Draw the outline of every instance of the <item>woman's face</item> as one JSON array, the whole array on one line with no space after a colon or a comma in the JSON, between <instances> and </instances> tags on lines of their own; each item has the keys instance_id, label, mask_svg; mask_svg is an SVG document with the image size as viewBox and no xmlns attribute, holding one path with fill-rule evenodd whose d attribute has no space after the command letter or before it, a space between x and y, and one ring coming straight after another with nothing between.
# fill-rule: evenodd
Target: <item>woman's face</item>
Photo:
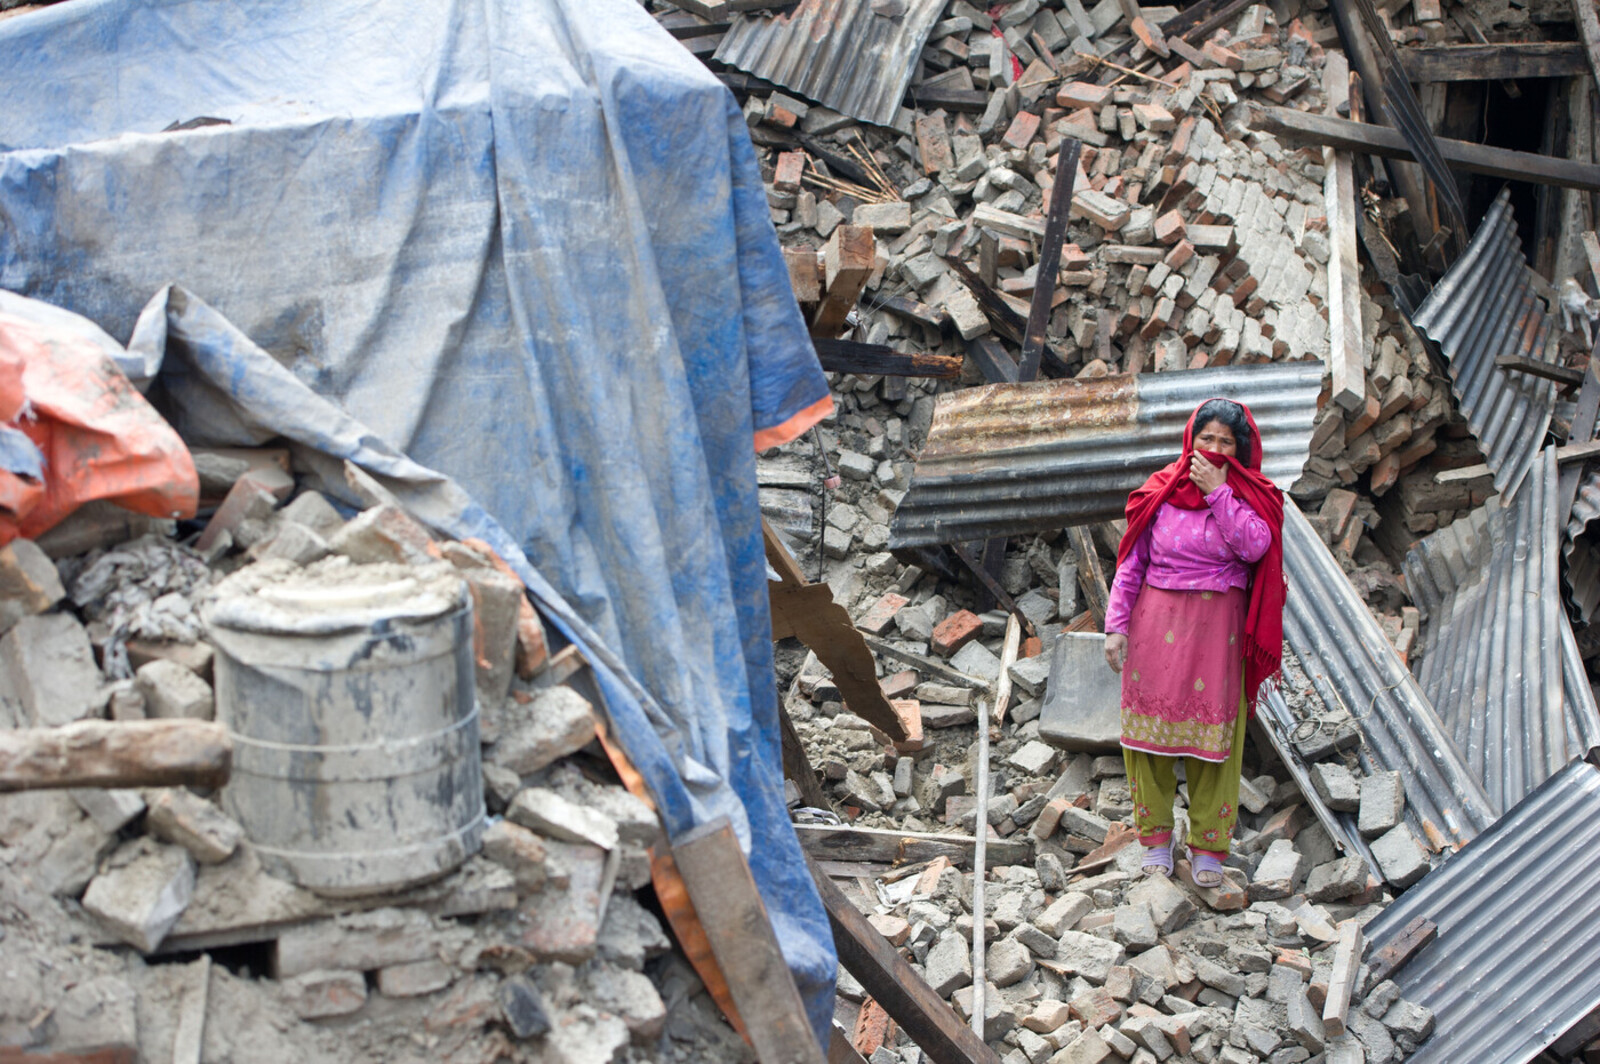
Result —
<instances>
[{"instance_id":1,"label":"woman's face","mask_svg":"<svg viewBox=\"0 0 1600 1064\"><path fill-rule=\"evenodd\" d=\"M1195 434L1194 445L1196 450L1218 453L1227 456L1237 456L1237 441L1231 429L1220 421L1212 419Z\"/></svg>"}]
</instances>

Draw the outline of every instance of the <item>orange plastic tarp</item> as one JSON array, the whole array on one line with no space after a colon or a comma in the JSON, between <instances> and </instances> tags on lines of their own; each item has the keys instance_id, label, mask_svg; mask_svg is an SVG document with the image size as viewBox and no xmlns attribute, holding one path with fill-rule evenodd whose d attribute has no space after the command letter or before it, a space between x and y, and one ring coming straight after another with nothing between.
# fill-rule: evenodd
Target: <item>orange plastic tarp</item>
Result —
<instances>
[{"instance_id":1,"label":"orange plastic tarp","mask_svg":"<svg viewBox=\"0 0 1600 1064\"><path fill-rule=\"evenodd\" d=\"M145 515L169 518L193 516L198 502L198 479L191 456L181 438L95 344L17 317L0 314L0 423L23 431L39 449L45 459L42 481L0 469L0 546L18 537L32 538L50 529L79 506L93 500L107 500Z\"/></svg>"}]
</instances>

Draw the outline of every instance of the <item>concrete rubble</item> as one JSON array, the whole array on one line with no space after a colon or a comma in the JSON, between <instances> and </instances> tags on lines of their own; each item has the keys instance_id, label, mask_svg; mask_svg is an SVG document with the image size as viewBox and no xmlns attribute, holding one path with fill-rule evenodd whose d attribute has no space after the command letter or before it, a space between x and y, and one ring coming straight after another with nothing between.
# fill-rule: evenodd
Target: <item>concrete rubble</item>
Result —
<instances>
[{"instance_id":1,"label":"concrete rubble","mask_svg":"<svg viewBox=\"0 0 1600 1064\"><path fill-rule=\"evenodd\" d=\"M184 787L0 793L0 1046L62 1055L127 1049L143 1061L166 1060L188 1045L192 1060L538 1062L751 1061L650 903L634 896L651 882L649 850L662 830L652 808L625 790L596 742L596 708L552 670L537 615L523 611L523 588L474 545L439 542L393 504L352 514L288 475L269 449L244 461L197 452L208 493L222 501L210 522L53 558L32 541L16 540L0 553L0 728L46 726L83 718L214 717L214 657L197 612L211 587L255 562L310 566L333 554L360 561L437 565L442 556L467 582L477 608L476 689L482 724L484 797L490 816L481 851L439 881L393 894L324 898L265 871L252 842L214 794Z\"/></svg>"}]
</instances>

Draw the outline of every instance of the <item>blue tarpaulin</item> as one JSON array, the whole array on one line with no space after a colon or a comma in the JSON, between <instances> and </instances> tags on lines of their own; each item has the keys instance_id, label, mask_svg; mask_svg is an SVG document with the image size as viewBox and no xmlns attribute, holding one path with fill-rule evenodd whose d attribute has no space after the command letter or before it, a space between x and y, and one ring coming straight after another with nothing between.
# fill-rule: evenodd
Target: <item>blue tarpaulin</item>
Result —
<instances>
[{"instance_id":1,"label":"blue tarpaulin","mask_svg":"<svg viewBox=\"0 0 1600 1064\"><path fill-rule=\"evenodd\" d=\"M77 0L0 22L0 287L80 313L131 347L126 364L194 446L293 440L297 458L335 490L342 459L363 465L439 531L484 538L518 568L547 614L594 661L616 735L656 795L670 835L725 813L734 821L820 1039L831 1018L834 958L828 926L785 813L752 438L771 443L801 430L830 406L824 381L790 290L751 145L735 100L631 0L321 1Z\"/></svg>"}]
</instances>

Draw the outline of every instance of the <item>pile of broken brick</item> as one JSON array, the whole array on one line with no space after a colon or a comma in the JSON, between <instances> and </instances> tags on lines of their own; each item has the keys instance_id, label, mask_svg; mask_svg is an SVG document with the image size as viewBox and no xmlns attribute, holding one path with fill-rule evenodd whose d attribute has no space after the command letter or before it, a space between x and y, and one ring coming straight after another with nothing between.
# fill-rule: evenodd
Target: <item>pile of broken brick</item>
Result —
<instances>
[{"instance_id":1,"label":"pile of broken brick","mask_svg":"<svg viewBox=\"0 0 1600 1064\"><path fill-rule=\"evenodd\" d=\"M583 667L573 653L547 654L541 625L518 582L475 543L439 542L353 467L348 475L371 494L369 508L347 520L324 496L297 485L284 450L195 454L204 496L218 506L209 526L179 543L174 525L96 503L34 541L19 538L0 550L0 729L67 725L79 720L212 719L215 653L199 614L217 589L270 569L334 581L353 567L399 567L418 579L445 571L464 581L474 600L476 680L488 821L480 851L441 879L398 890L342 898L319 895L273 873L215 792L191 788L26 790L0 797L0 1045L64 1060L113 1051L119 1060L434 1061L738 1061L747 1054L653 914L634 894L650 882L649 848L661 830L654 810L622 787L596 741L597 713L572 686Z\"/></svg>"},{"instance_id":2,"label":"pile of broken brick","mask_svg":"<svg viewBox=\"0 0 1600 1064\"><path fill-rule=\"evenodd\" d=\"M772 16L730 14L734 4L650 0L658 19L735 88L761 155L773 221L788 253L797 294L816 322L851 323L855 339L903 351L966 358L962 378L922 394L1014 378L1019 338L951 263L965 265L1017 322L1028 316L1060 146L1067 137L1083 144L1048 325L1044 375L1079 377L1329 357L1329 254L1322 149L1293 149L1253 127L1253 107L1263 105L1327 111L1324 63L1338 39L1324 2L1251 5L1199 41L1169 36L1159 56L1133 35L1120 0L1019 0L985 9L951 0L913 64L910 100L957 98L972 111L904 105L891 128L859 122L717 61L716 44L730 20ZM1489 477L1438 482L1437 474L1482 463L1477 444L1454 406L1447 376L1397 309L1383 282L1362 261L1357 285L1364 395L1320 402L1310 460L1291 492L1405 656L1415 638L1398 564L1418 538L1463 516L1495 492ZM905 377L843 374L834 382L845 409L883 425L889 453L840 448L828 458L846 476L859 472L891 492L905 489L925 414L913 415L897 441L889 432L910 415L920 389ZM832 534L828 553L882 550L884 521L874 519ZM864 285L833 307L826 291L865 247ZM1397 228L1387 204L1361 194L1375 229ZM1146 7L1144 27L1158 26L1177 9ZM1396 40L1423 36L1397 12ZM1561 336L1563 361L1579 353L1578 340Z\"/></svg>"}]
</instances>

